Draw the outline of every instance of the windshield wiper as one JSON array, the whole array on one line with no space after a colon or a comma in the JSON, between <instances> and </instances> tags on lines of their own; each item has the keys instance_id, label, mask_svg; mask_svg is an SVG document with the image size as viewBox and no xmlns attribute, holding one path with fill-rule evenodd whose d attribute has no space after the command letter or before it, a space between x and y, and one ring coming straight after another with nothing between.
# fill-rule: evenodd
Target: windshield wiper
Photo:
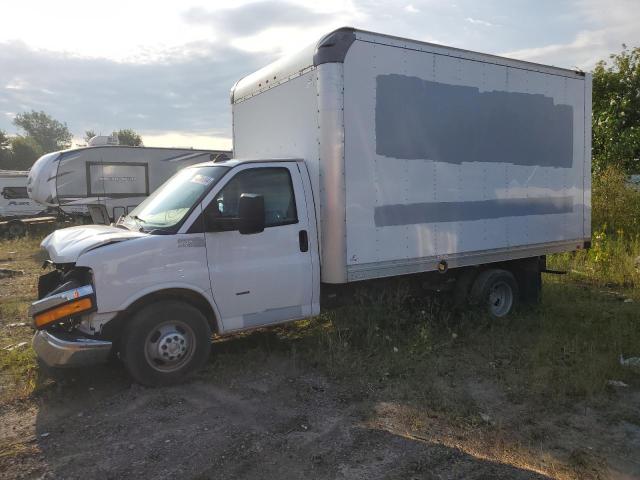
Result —
<instances>
[{"instance_id":1,"label":"windshield wiper","mask_svg":"<svg viewBox=\"0 0 640 480\"><path fill-rule=\"evenodd\" d=\"M144 232L145 231L142 225L142 224L147 223L149 223L145 220L136 215L128 215L129 218L133 219L136 224L136 226L140 232Z\"/></svg>"}]
</instances>

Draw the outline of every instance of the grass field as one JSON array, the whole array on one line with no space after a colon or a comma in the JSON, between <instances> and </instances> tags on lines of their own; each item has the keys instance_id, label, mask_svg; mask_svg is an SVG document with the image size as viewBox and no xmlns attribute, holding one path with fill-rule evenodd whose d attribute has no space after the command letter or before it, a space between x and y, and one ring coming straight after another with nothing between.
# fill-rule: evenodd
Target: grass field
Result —
<instances>
[{"instance_id":1,"label":"grass field","mask_svg":"<svg viewBox=\"0 0 640 480\"><path fill-rule=\"evenodd\" d=\"M2 280L0 291L0 399L5 401L28 396L36 388L37 372L34 354L30 347L30 341L33 334L27 316L28 306L37 295L37 279L42 261L39 249L40 238L0 241L0 268L22 271L25 274ZM18 346L25 342L29 342L26 346Z\"/></svg>"},{"instance_id":2,"label":"grass field","mask_svg":"<svg viewBox=\"0 0 640 480\"><path fill-rule=\"evenodd\" d=\"M640 428L640 415L610 385L611 380L625 382L627 391L638 392L640 375L620 366L619 356L640 356L640 296L637 288L640 277L633 261L640 251L638 239L612 238L598 233L591 251L550 257L549 268L568 270L567 276L545 276L541 305L521 309L509 320L491 321L479 312L454 310L443 297L412 298L401 284L378 295L361 294L358 304L307 320L247 336L247 356L256 348L263 356L275 351L285 354L294 365L316 369L342 385L348 385L352 401L361 402L365 411L370 400L403 405L402 423L417 436L433 418L443 419L449 431L437 440L488 458L522 464L560 478L595 478L606 469L606 455L589 452L571 440L558 460L545 459L531 451L562 441L563 424L576 408L597 410L605 418L583 435L607 435L605 422L625 422ZM26 323L28 305L36 295L36 283L42 261L38 248L39 238L0 242L0 268L23 270L25 274L0 281L0 350L1 400L4 405L31 398L56 383L39 372L30 344L15 347L22 342L29 342L33 332ZM240 354L235 350L227 352L223 343L216 347L215 370ZM522 422L520 431L513 431L513 421ZM242 335L235 345L242 345Z\"/></svg>"}]
</instances>

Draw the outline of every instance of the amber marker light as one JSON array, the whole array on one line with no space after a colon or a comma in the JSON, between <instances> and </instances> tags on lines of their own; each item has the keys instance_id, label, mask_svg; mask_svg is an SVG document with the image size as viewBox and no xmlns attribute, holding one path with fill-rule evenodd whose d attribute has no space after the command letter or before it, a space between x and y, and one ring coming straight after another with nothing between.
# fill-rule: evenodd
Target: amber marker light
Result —
<instances>
[{"instance_id":1,"label":"amber marker light","mask_svg":"<svg viewBox=\"0 0 640 480\"><path fill-rule=\"evenodd\" d=\"M35 315L34 317L34 321L36 328L42 328L47 325L58 320L62 319L93 308L93 304L91 298L82 298L59 306L52 309Z\"/></svg>"}]
</instances>

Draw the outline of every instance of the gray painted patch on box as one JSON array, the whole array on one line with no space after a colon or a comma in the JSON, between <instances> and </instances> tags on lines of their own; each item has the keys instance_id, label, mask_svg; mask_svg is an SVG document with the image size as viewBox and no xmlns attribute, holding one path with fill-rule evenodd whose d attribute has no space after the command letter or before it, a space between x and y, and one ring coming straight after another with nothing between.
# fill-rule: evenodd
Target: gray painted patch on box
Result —
<instances>
[{"instance_id":1,"label":"gray painted patch on box","mask_svg":"<svg viewBox=\"0 0 640 480\"><path fill-rule=\"evenodd\" d=\"M511 163L516 165L571 168L573 161L573 107L569 105L555 105L552 98L545 95L498 91L481 92L475 87L450 85L397 74L376 76L376 153L383 156L401 159L420 159L457 164L465 162L482 162Z\"/></svg>"},{"instance_id":2,"label":"gray painted patch on box","mask_svg":"<svg viewBox=\"0 0 640 480\"><path fill-rule=\"evenodd\" d=\"M302 318L302 305L293 306L280 308L270 309L260 312L243 315L243 322L245 327L261 325L265 325L276 322Z\"/></svg>"},{"instance_id":3,"label":"gray painted patch on box","mask_svg":"<svg viewBox=\"0 0 640 480\"><path fill-rule=\"evenodd\" d=\"M428 223L459 222L510 217L518 217L534 215L546 215L570 213L573 211L573 197L565 196L563 197L495 199L491 200L458 202L435 202L387 205L375 207L374 218L376 227L406 225Z\"/></svg>"}]
</instances>

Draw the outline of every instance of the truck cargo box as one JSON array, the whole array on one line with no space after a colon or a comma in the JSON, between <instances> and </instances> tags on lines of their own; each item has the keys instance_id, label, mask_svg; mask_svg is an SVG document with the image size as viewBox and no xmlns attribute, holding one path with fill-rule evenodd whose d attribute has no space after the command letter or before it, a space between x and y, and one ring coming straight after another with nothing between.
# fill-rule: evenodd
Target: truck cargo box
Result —
<instances>
[{"instance_id":1,"label":"truck cargo box","mask_svg":"<svg viewBox=\"0 0 640 480\"><path fill-rule=\"evenodd\" d=\"M322 282L337 283L426 271L510 260L582 248L590 240L591 104L591 76L585 73L347 28L336 30L302 51L278 61L240 80L231 90L235 158L303 158L310 169L320 234Z\"/></svg>"}]
</instances>

